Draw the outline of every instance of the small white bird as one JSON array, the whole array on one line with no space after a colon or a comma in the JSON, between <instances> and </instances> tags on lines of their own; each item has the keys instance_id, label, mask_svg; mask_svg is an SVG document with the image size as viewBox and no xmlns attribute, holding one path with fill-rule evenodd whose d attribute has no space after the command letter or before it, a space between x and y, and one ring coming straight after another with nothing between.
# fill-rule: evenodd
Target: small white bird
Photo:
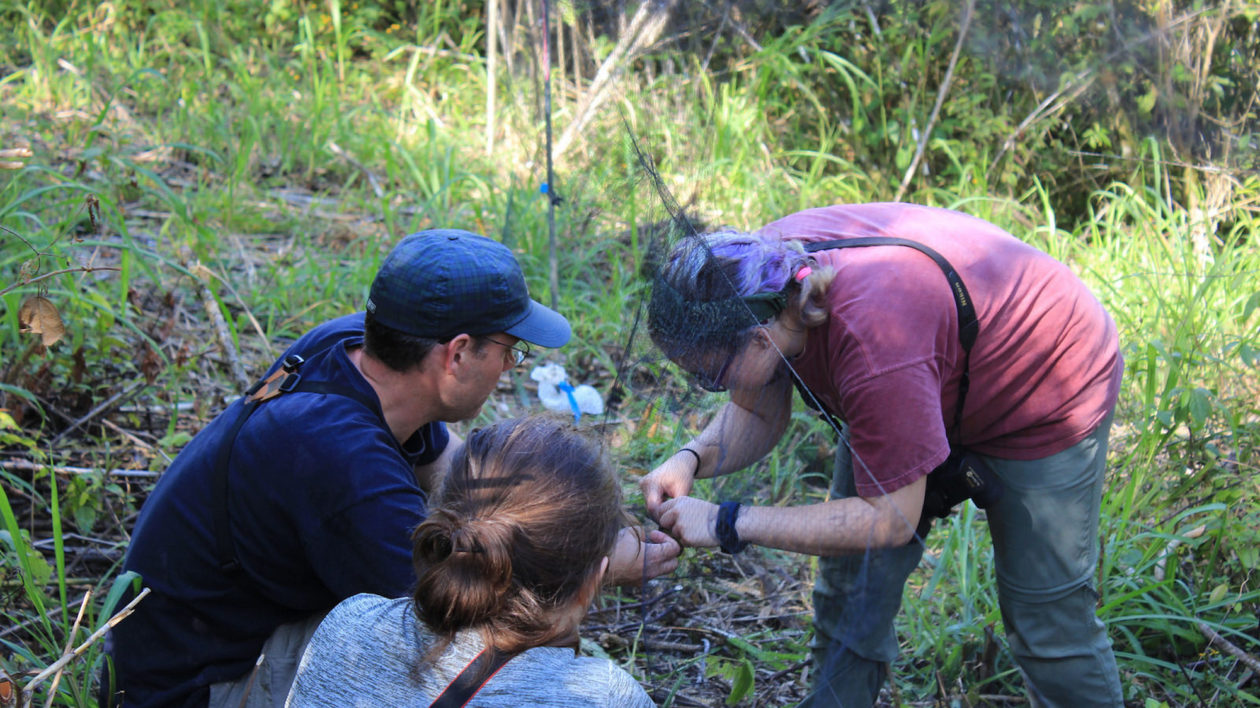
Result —
<instances>
[{"instance_id":1,"label":"small white bird","mask_svg":"<svg viewBox=\"0 0 1260 708\"><path fill-rule=\"evenodd\" d=\"M538 396L544 407L553 411L572 411L576 422L580 421L581 414L598 415L604 413L604 402L598 391L591 386L583 384L573 388L567 381L567 375L563 367L553 362L533 368L529 377L538 383Z\"/></svg>"}]
</instances>

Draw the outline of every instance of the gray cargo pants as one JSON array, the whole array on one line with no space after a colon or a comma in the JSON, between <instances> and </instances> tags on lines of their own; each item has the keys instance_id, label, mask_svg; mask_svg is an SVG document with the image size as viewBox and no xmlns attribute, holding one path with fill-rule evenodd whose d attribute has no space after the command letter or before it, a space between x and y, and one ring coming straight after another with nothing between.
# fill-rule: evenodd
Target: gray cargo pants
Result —
<instances>
[{"instance_id":1,"label":"gray cargo pants","mask_svg":"<svg viewBox=\"0 0 1260 708\"><path fill-rule=\"evenodd\" d=\"M1009 643L1035 706L1119 706L1123 704L1117 668L1105 628L1096 615L1097 594L1092 583L1098 559L1098 525L1111 415L1085 439L1068 450L1030 462L985 457L1006 488L1003 499L986 511L993 543L1000 609ZM893 624L905 582L921 558L922 545L916 541L907 546L821 559L814 591L815 633L813 648L814 691L801 706L859 708L872 705L886 677L885 664L896 658L899 646ZM838 451L832 486L832 497L856 495L849 447L842 443Z\"/></svg>"}]
</instances>

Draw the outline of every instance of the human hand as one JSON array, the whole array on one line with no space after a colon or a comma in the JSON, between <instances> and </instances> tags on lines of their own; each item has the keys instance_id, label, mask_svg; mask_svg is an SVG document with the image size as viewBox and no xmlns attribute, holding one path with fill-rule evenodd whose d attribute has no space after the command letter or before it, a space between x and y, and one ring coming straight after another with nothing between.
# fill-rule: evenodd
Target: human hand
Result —
<instances>
[{"instance_id":1,"label":"human hand","mask_svg":"<svg viewBox=\"0 0 1260 708\"><path fill-rule=\"evenodd\" d=\"M713 547L719 545L716 535L716 523L719 509L718 505L688 496L682 496L663 502L660 506L660 526L686 547Z\"/></svg>"},{"instance_id":2,"label":"human hand","mask_svg":"<svg viewBox=\"0 0 1260 708\"><path fill-rule=\"evenodd\" d=\"M609 582L615 585L638 585L676 569L681 548L677 542L661 531L653 530L644 536L642 527L625 527L619 534L610 558L608 574Z\"/></svg>"},{"instance_id":3,"label":"human hand","mask_svg":"<svg viewBox=\"0 0 1260 708\"><path fill-rule=\"evenodd\" d=\"M678 498L688 495L694 483L698 460L692 454L675 454L640 480L639 486L643 493L648 514L653 518L659 520L660 506L666 498Z\"/></svg>"}]
</instances>

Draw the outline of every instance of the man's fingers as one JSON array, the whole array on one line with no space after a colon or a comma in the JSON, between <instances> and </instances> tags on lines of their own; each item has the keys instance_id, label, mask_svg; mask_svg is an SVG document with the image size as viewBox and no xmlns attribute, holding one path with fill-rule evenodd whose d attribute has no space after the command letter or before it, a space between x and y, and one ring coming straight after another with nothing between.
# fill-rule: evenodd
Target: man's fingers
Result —
<instances>
[{"instance_id":1,"label":"man's fingers","mask_svg":"<svg viewBox=\"0 0 1260 708\"><path fill-rule=\"evenodd\" d=\"M649 543L661 544L662 543L677 543L674 539L663 531L654 528L653 530L649 531L646 540Z\"/></svg>"},{"instance_id":2,"label":"man's fingers","mask_svg":"<svg viewBox=\"0 0 1260 708\"><path fill-rule=\"evenodd\" d=\"M662 488L659 484L651 483L643 486L645 505L650 516L656 518L659 514L659 508L663 500L664 496Z\"/></svg>"},{"instance_id":3,"label":"man's fingers","mask_svg":"<svg viewBox=\"0 0 1260 708\"><path fill-rule=\"evenodd\" d=\"M667 557L676 556L681 552L681 547L678 541L666 534L656 531L655 534L659 535L659 539L652 539L646 545L650 554L654 552L661 556Z\"/></svg>"},{"instance_id":4,"label":"man's fingers","mask_svg":"<svg viewBox=\"0 0 1260 708\"><path fill-rule=\"evenodd\" d=\"M675 510L677 500L671 499L662 503L658 509L658 523L668 534L673 535L673 525L678 521L678 516Z\"/></svg>"},{"instance_id":5,"label":"man's fingers","mask_svg":"<svg viewBox=\"0 0 1260 708\"><path fill-rule=\"evenodd\" d=\"M681 552L681 546L673 539L664 534L660 534L665 538L659 542L650 542L645 545L645 551L647 555L647 565L649 569L649 577L655 577L670 572L676 569L678 565L678 556Z\"/></svg>"}]
</instances>

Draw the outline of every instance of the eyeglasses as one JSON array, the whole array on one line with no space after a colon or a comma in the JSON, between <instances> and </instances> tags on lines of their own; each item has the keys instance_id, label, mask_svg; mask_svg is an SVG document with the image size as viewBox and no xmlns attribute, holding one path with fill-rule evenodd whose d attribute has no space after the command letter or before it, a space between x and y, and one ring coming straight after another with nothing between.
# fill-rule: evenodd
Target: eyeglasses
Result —
<instances>
[{"instance_id":1,"label":"eyeglasses","mask_svg":"<svg viewBox=\"0 0 1260 708\"><path fill-rule=\"evenodd\" d=\"M516 345L501 342L487 336L485 339L491 342L505 347L510 350L513 356L513 366L519 366L530 355L531 351L530 345L522 339Z\"/></svg>"},{"instance_id":2,"label":"eyeglasses","mask_svg":"<svg viewBox=\"0 0 1260 708\"><path fill-rule=\"evenodd\" d=\"M723 381L738 352L738 347L732 347L723 363L715 375L710 376L706 373L700 372L689 372L689 376L698 386L707 391L712 392L726 392L728 388L724 385Z\"/></svg>"}]
</instances>

